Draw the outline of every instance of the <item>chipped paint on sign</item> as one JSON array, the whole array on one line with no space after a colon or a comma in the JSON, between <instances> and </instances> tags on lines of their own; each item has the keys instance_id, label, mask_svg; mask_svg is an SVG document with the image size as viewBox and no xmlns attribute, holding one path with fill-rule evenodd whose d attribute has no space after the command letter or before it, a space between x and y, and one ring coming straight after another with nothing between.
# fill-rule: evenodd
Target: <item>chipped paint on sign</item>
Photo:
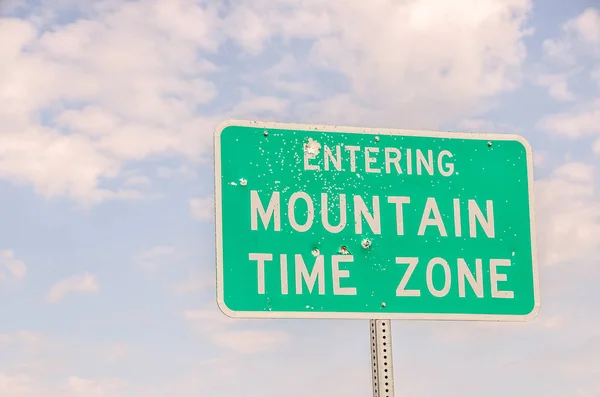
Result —
<instances>
[{"instance_id":1,"label":"chipped paint on sign","mask_svg":"<svg viewBox=\"0 0 600 397\"><path fill-rule=\"evenodd\" d=\"M253 122L222 123L215 133L215 203L217 215L217 290L219 307L228 315L234 317L328 318L384 318L492 320L527 320L534 317L539 307L539 301L533 206L533 187L531 149L521 137L498 134L449 133Z\"/></svg>"}]
</instances>

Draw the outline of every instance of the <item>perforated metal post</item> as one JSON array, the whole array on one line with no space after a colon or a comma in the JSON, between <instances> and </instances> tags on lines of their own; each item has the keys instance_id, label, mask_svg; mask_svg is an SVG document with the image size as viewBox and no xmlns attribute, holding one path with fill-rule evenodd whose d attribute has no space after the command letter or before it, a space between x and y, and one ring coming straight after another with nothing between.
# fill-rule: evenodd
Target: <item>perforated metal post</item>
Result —
<instances>
[{"instance_id":1,"label":"perforated metal post","mask_svg":"<svg viewBox=\"0 0 600 397\"><path fill-rule=\"evenodd\" d=\"M372 375L373 397L394 397L394 389L393 372L392 355L391 320L370 320L372 360Z\"/></svg>"}]
</instances>

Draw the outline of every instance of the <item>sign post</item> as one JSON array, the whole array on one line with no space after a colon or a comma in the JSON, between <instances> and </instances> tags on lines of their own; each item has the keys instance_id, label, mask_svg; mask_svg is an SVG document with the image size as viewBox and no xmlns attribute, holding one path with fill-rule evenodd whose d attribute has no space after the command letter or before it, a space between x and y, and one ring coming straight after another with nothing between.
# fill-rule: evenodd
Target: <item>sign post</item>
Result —
<instances>
[{"instance_id":1,"label":"sign post","mask_svg":"<svg viewBox=\"0 0 600 397\"><path fill-rule=\"evenodd\" d=\"M372 356L371 360L372 364L372 384L374 397L394 397L394 389L392 351L391 320L371 320L370 323Z\"/></svg>"},{"instance_id":2,"label":"sign post","mask_svg":"<svg viewBox=\"0 0 600 397\"><path fill-rule=\"evenodd\" d=\"M227 121L215 130L215 190L218 306L227 316L241 318L298 318L369 319L378 350L373 353L374 369L386 371L391 381L391 348L390 319L519 321L532 320L539 309L538 271L535 242L532 155L529 143L516 135L439 132L241 121ZM377 343L386 334L386 355ZM380 377L376 390L383 391Z\"/></svg>"}]
</instances>

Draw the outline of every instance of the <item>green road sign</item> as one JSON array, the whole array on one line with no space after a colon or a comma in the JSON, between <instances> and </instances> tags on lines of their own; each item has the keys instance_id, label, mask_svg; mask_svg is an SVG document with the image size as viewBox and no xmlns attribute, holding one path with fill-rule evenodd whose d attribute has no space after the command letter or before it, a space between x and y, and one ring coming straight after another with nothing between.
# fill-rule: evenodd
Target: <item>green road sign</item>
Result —
<instances>
[{"instance_id":1,"label":"green road sign","mask_svg":"<svg viewBox=\"0 0 600 397\"><path fill-rule=\"evenodd\" d=\"M514 321L533 319L539 308L538 278L534 230L532 157L531 148L522 137L511 135L412 131L237 121L220 124L215 133L215 187L218 306L230 317L280 318L429 319Z\"/></svg>"}]
</instances>

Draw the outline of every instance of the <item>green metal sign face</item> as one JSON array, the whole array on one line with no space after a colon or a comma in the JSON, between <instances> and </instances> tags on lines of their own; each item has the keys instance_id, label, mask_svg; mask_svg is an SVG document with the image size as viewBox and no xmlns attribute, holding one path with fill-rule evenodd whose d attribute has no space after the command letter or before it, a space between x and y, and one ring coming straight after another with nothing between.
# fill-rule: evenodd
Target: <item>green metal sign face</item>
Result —
<instances>
[{"instance_id":1,"label":"green metal sign face","mask_svg":"<svg viewBox=\"0 0 600 397\"><path fill-rule=\"evenodd\" d=\"M530 320L538 313L539 302L533 207L532 150L523 138L510 135L450 133L234 121L220 124L215 133L215 185L218 305L224 313L232 317L501 320Z\"/></svg>"}]
</instances>

